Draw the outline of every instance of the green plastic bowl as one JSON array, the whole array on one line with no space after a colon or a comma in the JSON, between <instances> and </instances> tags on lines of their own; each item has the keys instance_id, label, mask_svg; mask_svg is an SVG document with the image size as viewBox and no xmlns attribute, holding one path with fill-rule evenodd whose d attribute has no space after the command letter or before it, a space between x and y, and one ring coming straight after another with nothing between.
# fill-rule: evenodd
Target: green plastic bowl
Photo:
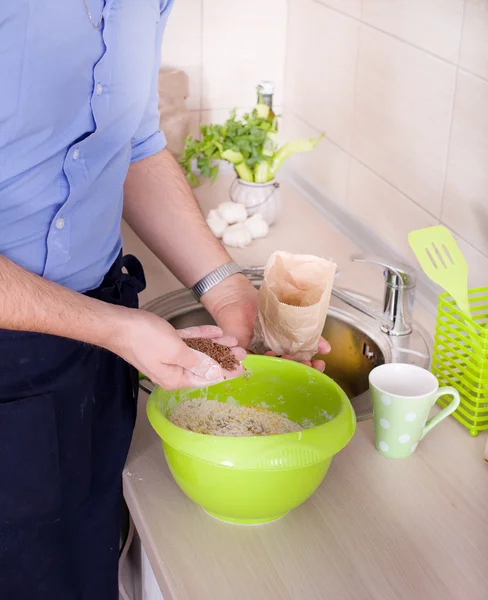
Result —
<instances>
[{"instance_id":1,"label":"green plastic bowl","mask_svg":"<svg viewBox=\"0 0 488 600\"><path fill-rule=\"evenodd\" d=\"M244 362L248 372L238 379L213 386L203 390L183 390L171 393L157 387L150 396L146 407L150 423L162 439L163 448L170 471L183 492L212 516L222 521L237 524L260 524L277 520L309 498L321 483L335 454L348 444L354 433L356 425L355 413L345 393L333 380L321 373L297 363L276 358L249 355ZM284 415L308 429L287 434L257 437L228 437L204 435L185 430L171 423L167 418L171 411L180 401L202 397L223 402L262 407Z\"/></svg>"}]
</instances>

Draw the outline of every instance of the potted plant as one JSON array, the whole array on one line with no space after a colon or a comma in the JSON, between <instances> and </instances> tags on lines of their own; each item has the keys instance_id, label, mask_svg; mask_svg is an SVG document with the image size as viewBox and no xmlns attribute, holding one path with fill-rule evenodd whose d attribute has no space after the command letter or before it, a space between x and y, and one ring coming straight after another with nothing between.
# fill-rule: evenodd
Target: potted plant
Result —
<instances>
[{"instance_id":1,"label":"potted plant","mask_svg":"<svg viewBox=\"0 0 488 600\"><path fill-rule=\"evenodd\" d=\"M234 109L224 124L200 125L201 139L186 138L184 151L180 163L191 185L195 186L199 185L199 179L194 170L195 166L201 177L215 181L219 168L218 161L224 160L232 164L237 177L230 190L231 200L245 205L249 215L260 212L269 224L273 223L280 209L279 185L275 178L284 161L293 154L312 150L323 136L290 142L278 147L277 117L269 119L270 108L259 101L253 111L238 119Z\"/></svg>"}]
</instances>

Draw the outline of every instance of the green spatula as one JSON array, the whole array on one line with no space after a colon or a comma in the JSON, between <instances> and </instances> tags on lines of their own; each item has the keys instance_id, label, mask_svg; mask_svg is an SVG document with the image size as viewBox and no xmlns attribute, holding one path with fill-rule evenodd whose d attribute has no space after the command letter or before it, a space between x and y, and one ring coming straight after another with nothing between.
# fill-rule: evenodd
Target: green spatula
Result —
<instances>
[{"instance_id":1,"label":"green spatula","mask_svg":"<svg viewBox=\"0 0 488 600\"><path fill-rule=\"evenodd\" d=\"M409 243L426 274L452 296L461 311L470 318L471 316L468 294L468 267L466 261L450 231L444 226L439 225L411 232L408 237Z\"/></svg>"}]
</instances>

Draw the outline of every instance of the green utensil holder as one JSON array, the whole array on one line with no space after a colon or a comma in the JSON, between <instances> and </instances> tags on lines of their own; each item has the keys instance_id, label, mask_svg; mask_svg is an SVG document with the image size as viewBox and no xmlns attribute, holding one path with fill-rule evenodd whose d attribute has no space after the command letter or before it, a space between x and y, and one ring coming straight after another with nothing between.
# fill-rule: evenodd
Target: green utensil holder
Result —
<instances>
[{"instance_id":1,"label":"green utensil holder","mask_svg":"<svg viewBox=\"0 0 488 600\"><path fill-rule=\"evenodd\" d=\"M476 436L480 432L488 429L488 287L469 290L469 302L473 318L468 317L458 309L452 297L448 293L440 295L437 315L435 339L432 366L432 372L438 379L441 386L452 386L457 389L461 397L460 407L451 415L467 428L472 436ZM442 406L446 406L446 401L442 397L437 402Z\"/></svg>"}]
</instances>

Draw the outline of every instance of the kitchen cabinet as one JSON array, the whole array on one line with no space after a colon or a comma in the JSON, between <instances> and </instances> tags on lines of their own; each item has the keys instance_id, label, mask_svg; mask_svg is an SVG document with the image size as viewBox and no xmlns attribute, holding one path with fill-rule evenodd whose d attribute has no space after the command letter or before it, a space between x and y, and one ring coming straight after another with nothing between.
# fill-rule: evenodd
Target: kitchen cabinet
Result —
<instances>
[{"instance_id":1,"label":"kitchen cabinet","mask_svg":"<svg viewBox=\"0 0 488 600\"><path fill-rule=\"evenodd\" d=\"M141 600L164 600L155 576L146 553L141 543L140 548L141 572Z\"/></svg>"},{"instance_id":2,"label":"kitchen cabinet","mask_svg":"<svg viewBox=\"0 0 488 600\"><path fill-rule=\"evenodd\" d=\"M146 552L136 530L127 558L120 564L120 577L123 582L126 595L129 600L164 600L163 596L151 566ZM120 593L119 600L125 600L124 596Z\"/></svg>"}]
</instances>

